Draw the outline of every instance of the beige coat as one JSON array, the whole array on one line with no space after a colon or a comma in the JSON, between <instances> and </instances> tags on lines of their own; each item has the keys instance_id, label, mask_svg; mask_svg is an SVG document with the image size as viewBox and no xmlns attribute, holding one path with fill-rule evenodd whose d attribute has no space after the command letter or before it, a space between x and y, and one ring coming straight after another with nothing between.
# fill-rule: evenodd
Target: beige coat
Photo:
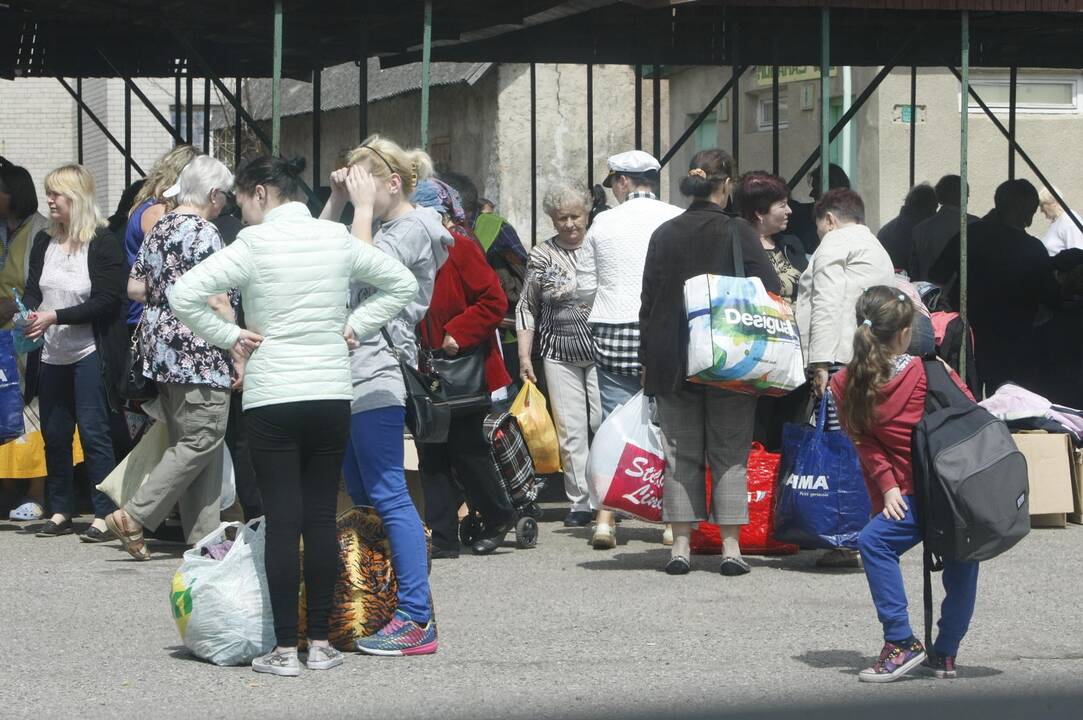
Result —
<instances>
[{"instance_id":1,"label":"beige coat","mask_svg":"<svg viewBox=\"0 0 1083 720\"><path fill-rule=\"evenodd\" d=\"M855 308L857 299L868 287L893 284L894 270L890 257L868 227L861 225L850 225L831 232L824 237L800 279L796 313L806 364L823 363L848 363L852 356L853 336L856 330Z\"/></svg>"}]
</instances>

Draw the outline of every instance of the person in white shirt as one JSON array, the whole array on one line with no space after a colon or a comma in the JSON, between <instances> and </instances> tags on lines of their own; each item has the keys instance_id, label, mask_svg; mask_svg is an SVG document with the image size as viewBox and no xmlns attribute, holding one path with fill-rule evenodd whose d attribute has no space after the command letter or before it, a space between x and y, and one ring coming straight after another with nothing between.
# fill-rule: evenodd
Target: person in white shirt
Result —
<instances>
[{"instance_id":1,"label":"person in white shirt","mask_svg":"<svg viewBox=\"0 0 1083 720\"><path fill-rule=\"evenodd\" d=\"M1064 250L1076 248L1083 248L1083 232L1072 218L1080 218L1075 212L1069 213L1059 203L1048 188L1043 187L1039 192L1040 208L1044 216L1051 221L1050 227L1042 238L1042 242L1052 258ZM1063 196L1058 190L1058 195Z\"/></svg>"},{"instance_id":2,"label":"person in white shirt","mask_svg":"<svg viewBox=\"0 0 1083 720\"><path fill-rule=\"evenodd\" d=\"M618 206L597 215L587 234L577 260L577 287L580 298L593 305L588 321L592 337L603 419L640 390L639 325L641 282L647 250L651 237L658 226L682 213L682 209L658 200L653 189L657 184L661 166L655 157L643 151L632 150L608 158L609 174L602 185L612 190ZM597 549L611 549L616 547L615 523L612 512L599 509L592 544Z\"/></svg>"}]
</instances>

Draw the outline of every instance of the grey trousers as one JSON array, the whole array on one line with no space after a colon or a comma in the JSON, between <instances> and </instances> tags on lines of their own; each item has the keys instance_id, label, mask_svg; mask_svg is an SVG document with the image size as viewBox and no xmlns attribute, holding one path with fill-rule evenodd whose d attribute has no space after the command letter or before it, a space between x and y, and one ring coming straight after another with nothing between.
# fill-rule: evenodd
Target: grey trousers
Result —
<instances>
[{"instance_id":1,"label":"grey trousers","mask_svg":"<svg viewBox=\"0 0 1083 720\"><path fill-rule=\"evenodd\" d=\"M224 440L230 400L230 391L205 385L160 383L158 387L160 402L171 445L146 481L124 507L125 511L142 526L154 530L167 518L174 506L178 504L185 536L189 544L193 544L217 528L220 522L219 499L221 491Z\"/></svg>"},{"instance_id":2,"label":"grey trousers","mask_svg":"<svg viewBox=\"0 0 1083 720\"><path fill-rule=\"evenodd\" d=\"M753 434L757 398L712 387L686 384L680 391L655 397L663 437L666 460L663 495L663 521L668 522L691 522L708 521L723 525L745 525L748 521L747 484L747 459ZM713 482L710 515L706 503L705 476L707 461L711 469Z\"/></svg>"}]
</instances>

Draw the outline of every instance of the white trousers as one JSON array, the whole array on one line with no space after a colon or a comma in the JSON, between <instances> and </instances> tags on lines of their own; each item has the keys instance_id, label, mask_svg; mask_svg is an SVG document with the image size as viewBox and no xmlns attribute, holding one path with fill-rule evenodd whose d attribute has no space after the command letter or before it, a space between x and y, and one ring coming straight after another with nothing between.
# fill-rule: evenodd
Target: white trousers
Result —
<instances>
[{"instance_id":1,"label":"white trousers","mask_svg":"<svg viewBox=\"0 0 1083 720\"><path fill-rule=\"evenodd\" d=\"M592 362L568 363L545 359L544 367L551 412L557 434L565 477L565 490L573 511L591 511L587 472L590 433L597 431L601 421L601 403L596 369Z\"/></svg>"}]
</instances>

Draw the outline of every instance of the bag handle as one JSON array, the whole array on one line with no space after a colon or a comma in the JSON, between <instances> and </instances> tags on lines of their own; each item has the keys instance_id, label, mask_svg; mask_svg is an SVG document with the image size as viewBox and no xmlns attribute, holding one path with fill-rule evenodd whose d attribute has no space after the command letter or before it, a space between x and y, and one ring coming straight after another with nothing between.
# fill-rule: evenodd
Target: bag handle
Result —
<instances>
[{"instance_id":1,"label":"bag handle","mask_svg":"<svg viewBox=\"0 0 1083 720\"><path fill-rule=\"evenodd\" d=\"M731 220L730 237L732 244L732 254L734 262L734 266L735 276L741 278L746 277L745 272L742 243L740 238L734 230L732 224L737 221Z\"/></svg>"},{"instance_id":2,"label":"bag handle","mask_svg":"<svg viewBox=\"0 0 1083 720\"><path fill-rule=\"evenodd\" d=\"M827 413L828 399L831 393L830 389L826 389L821 399L817 413L816 430L817 434L822 434L825 432L827 417Z\"/></svg>"}]
</instances>

